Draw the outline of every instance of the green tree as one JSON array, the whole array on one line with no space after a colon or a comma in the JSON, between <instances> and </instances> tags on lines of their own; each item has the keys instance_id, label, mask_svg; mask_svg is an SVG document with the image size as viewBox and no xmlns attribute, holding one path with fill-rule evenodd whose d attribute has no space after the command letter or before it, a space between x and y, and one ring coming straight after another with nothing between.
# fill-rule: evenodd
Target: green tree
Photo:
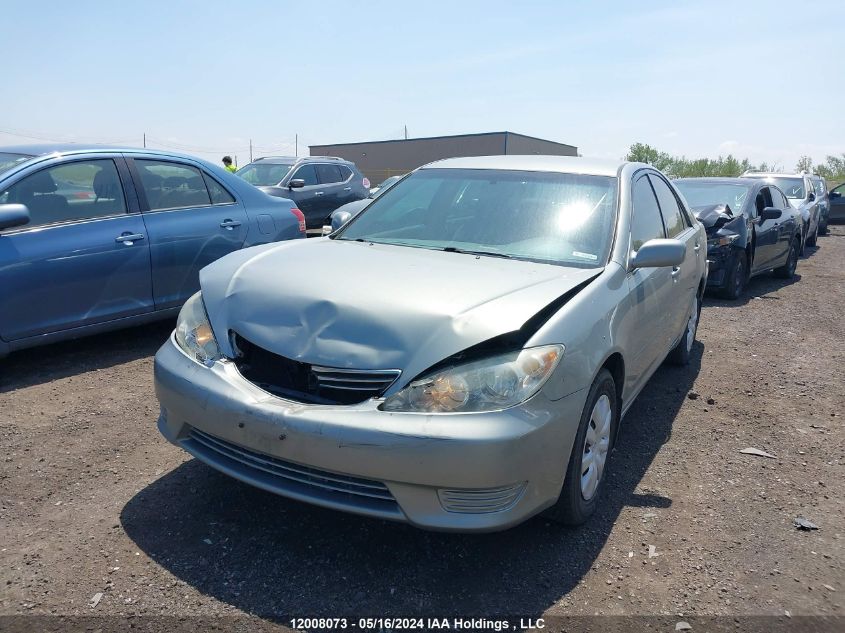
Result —
<instances>
[{"instance_id":1,"label":"green tree","mask_svg":"<svg viewBox=\"0 0 845 633\"><path fill-rule=\"evenodd\" d=\"M813 162L810 156L806 156L801 156L799 160L796 165L796 172L804 172L813 173Z\"/></svg>"}]
</instances>

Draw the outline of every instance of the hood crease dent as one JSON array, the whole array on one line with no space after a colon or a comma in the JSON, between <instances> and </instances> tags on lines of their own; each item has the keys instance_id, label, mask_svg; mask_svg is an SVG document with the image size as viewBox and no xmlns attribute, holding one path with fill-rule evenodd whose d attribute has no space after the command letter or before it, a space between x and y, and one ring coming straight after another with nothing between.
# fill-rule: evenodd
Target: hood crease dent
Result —
<instances>
[{"instance_id":1,"label":"hood crease dent","mask_svg":"<svg viewBox=\"0 0 845 633\"><path fill-rule=\"evenodd\" d=\"M527 328L534 329L604 269L586 269L470 255L402 246L315 238L238 251L207 266L200 273L205 308L223 354L234 357L230 334L234 332L267 350L290 359L321 366L352 369L400 369L403 373L390 392L439 362L486 341Z\"/></svg>"}]
</instances>

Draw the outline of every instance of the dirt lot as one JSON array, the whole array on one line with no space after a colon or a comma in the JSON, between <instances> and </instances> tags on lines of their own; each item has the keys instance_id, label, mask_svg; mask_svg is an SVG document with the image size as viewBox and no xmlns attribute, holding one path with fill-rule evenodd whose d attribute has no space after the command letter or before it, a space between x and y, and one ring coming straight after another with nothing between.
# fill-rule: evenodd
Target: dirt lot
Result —
<instances>
[{"instance_id":1,"label":"dirt lot","mask_svg":"<svg viewBox=\"0 0 845 633\"><path fill-rule=\"evenodd\" d=\"M839 226L799 263L798 276L791 284L766 276L753 281L744 299L734 303L710 299L704 307L694 363L686 370L661 367L628 415L613 459L602 510L587 527L571 531L538 518L504 533L476 536L427 533L402 525L346 515L293 502L242 485L193 460L161 438L154 427L158 411L152 388L152 356L173 325L165 323L19 353L0 361L0 532L0 614L253 615L284 620L291 616L561 614L767 615L845 614L845 489L843 485L845 398L842 373L845 362L845 227ZM800 515L819 525L819 531L798 531L792 523ZM740 454L747 446L769 451L775 459Z\"/></svg>"}]
</instances>

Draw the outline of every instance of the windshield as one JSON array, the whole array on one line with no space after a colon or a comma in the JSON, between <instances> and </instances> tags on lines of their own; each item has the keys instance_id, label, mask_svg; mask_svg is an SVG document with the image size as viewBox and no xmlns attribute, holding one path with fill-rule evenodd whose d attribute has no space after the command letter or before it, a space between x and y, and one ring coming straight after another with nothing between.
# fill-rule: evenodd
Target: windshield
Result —
<instances>
[{"instance_id":1,"label":"windshield","mask_svg":"<svg viewBox=\"0 0 845 633\"><path fill-rule=\"evenodd\" d=\"M728 205L732 211L740 212L749 192L749 187L745 185L696 181L675 180L674 183L684 196L691 207L699 207L722 204Z\"/></svg>"},{"instance_id":2,"label":"windshield","mask_svg":"<svg viewBox=\"0 0 845 633\"><path fill-rule=\"evenodd\" d=\"M806 196L803 178L783 177L756 176L751 177L763 178L768 182L777 186L788 198L792 199L803 200Z\"/></svg>"},{"instance_id":3,"label":"windshield","mask_svg":"<svg viewBox=\"0 0 845 633\"><path fill-rule=\"evenodd\" d=\"M23 154L0 152L0 173L7 171L14 167L18 164L32 158L32 156Z\"/></svg>"},{"instance_id":4,"label":"windshield","mask_svg":"<svg viewBox=\"0 0 845 633\"><path fill-rule=\"evenodd\" d=\"M293 164L262 163L251 163L237 171L235 174L254 186L271 186L278 185L284 178L293 166Z\"/></svg>"},{"instance_id":5,"label":"windshield","mask_svg":"<svg viewBox=\"0 0 845 633\"><path fill-rule=\"evenodd\" d=\"M617 182L613 177L521 171L449 169L425 169L414 173L393 186L340 231L334 239L357 240L441 250L466 251L477 254L591 268L605 265L612 241L616 216Z\"/></svg>"}]
</instances>

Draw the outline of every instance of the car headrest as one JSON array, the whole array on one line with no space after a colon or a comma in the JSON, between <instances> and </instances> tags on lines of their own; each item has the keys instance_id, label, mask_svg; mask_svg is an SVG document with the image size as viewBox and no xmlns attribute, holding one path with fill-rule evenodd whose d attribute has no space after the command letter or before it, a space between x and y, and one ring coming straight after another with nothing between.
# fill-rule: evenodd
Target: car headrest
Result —
<instances>
[{"instance_id":1,"label":"car headrest","mask_svg":"<svg viewBox=\"0 0 845 633\"><path fill-rule=\"evenodd\" d=\"M56 184L48 170L43 170L26 178L18 185L20 194L25 195L54 193L57 189Z\"/></svg>"},{"instance_id":2,"label":"car headrest","mask_svg":"<svg viewBox=\"0 0 845 633\"><path fill-rule=\"evenodd\" d=\"M94 176L93 183L94 192L97 198L112 199L118 197L118 184L113 173L101 170Z\"/></svg>"}]
</instances>

